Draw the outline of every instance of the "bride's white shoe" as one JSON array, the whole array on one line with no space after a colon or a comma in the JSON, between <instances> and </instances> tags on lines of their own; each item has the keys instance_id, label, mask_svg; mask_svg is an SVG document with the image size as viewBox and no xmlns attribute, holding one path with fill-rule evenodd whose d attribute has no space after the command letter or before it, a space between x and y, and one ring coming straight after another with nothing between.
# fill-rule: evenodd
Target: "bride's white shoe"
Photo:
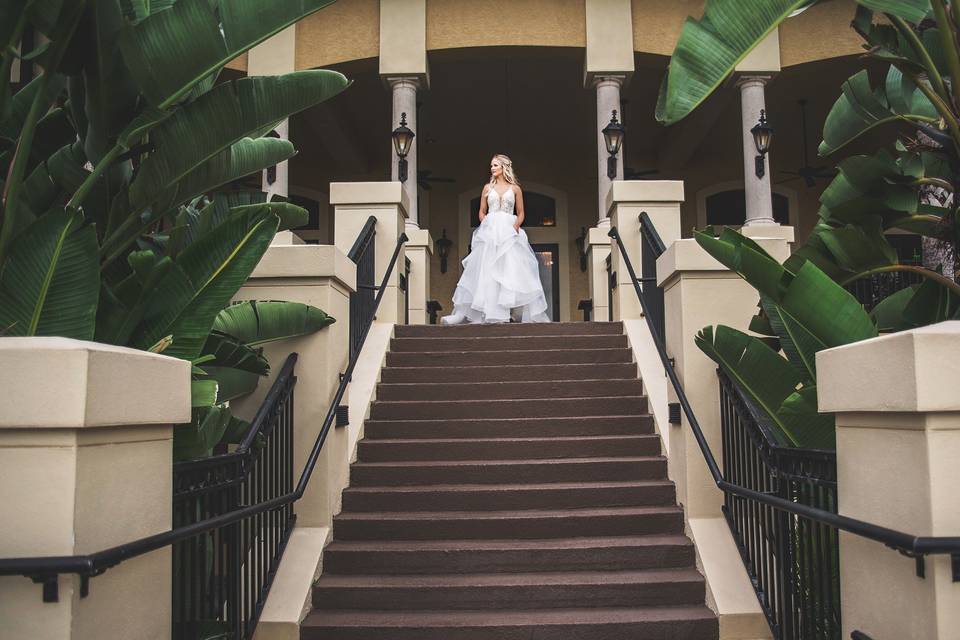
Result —
<instances>
[{"instance_id":1,"label":"bride's white shoe","mask_svg":"<svg viewBox=\"0 0 960 640\"><path fill-rule=\"evenodd\" d=\"M454 313L454 314L447 316L441 317L441 324L448 325L452 325L465 323L467 319L463 314Z\"/></svg>"}]
</instances>

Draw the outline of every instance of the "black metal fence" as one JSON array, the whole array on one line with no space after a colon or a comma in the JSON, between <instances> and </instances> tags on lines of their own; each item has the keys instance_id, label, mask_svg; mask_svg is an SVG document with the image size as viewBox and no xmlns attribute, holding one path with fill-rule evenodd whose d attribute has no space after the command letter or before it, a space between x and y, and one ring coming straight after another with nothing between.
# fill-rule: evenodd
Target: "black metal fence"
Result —
<instances>
[{"instance_id":1,"label":"black metal fence","mask_svg":"<svg viewBox=\"0 0 960 640\"><path fill-rule=\"evenodd\" d=\"M184 639L220 637L240 639L252 637L295 519L292 502L272 510L251 516L240 521L173 544L173 637ZM293 490L294 368L297 356L293 353L285 362L243 440L235 451L213 457L175 464L173 472L173 527L179 528L283 496Z\"/></svg>"},{"instance_id":2,"label":"black metal fence","mask_svg":"<svg viewBox=\"0 0 960 640\"><path fill-rule=\"evenodd\" d=\"M916 273L906 272L887 272L877 273L867 277L859 279L849 284L845 288L854 295L857 299L868 311L873 309L880 301L898 291L922 282L923 277Z\"/></svg>"},{"instance_id":3,"label":"black metal fence","mask_svg":"<svg viewBox=\"0 0 960 640\"><path fill-rule=\"evenodd\" d=\"M370 216L362 229L350 251L347 256L357 265L356 280L356 291L350 294L350 317L349 321L350 339L350 358L353 359L358 353L362 337L362 330L372 322L375 311L376 285L375 255L376 249L376 216Z\"/></svg>"},{"instance_id":4,"label":"black metal fence","mask_svg":"<svg viewBox=\"0 0 960 640\"><path fill-rule=\"evenodd\" d=\"M641 212L640 217L640 233L642 241L641 258L641 290L648 303L649 312L653 322L653 326L662 340L665 340L665 321L664 298L663 290L657 284L657 273L656 264L657 260L665 251L665 246L646 212Z\"/></svg>"},{"instance_id":5,"label":"black metal fence","mask_svg":"<svg viewBox=\"0 0 960 640\"><path fill-rule=\"evenodd\" d=\"M723 510L772 631L775 640L836 640L840 638L839 542L837 530L829 525L792 514L727 493ZM779 447L756 407L722 371L718 371L721 409L723 475L727 481L761 493L778 496L791 502L837 513L836 453L832 451Z\"/></svg>"},{"instance_id":6,"label":"black metal fence","mask_svg":"<svg viewBox=\"0 0 960 640\"><path fill-rule=\"evenodd\" d=\"M411 262L409 258L404 257L404 268L399 277L399 288L404 296L404 324L409 324L410 301L409 286L409 279L411 268Z\"/></svg>"}]
</instances>

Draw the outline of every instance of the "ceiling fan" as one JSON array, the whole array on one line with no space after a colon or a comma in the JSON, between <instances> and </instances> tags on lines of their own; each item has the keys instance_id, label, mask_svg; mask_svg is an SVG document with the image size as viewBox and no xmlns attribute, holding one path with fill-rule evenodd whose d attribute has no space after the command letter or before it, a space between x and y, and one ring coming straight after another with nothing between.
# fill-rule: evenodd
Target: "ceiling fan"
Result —
<instances>
[{"instance_id":1,"label":"ceiling fan","mask_svg":"<svg viewBox=\"0 0 960 640\"><path fill-rule=\"evenodd\" d=\"M806 109L807 99L801 99L798 101L801 111L801 123L803 158L803 165L796 171L784 171L781 173L791 174L796 176L779 182L781 184L802 178L808 188L815 187L817 178L834 178L837 174L837 170L827 166L811 166L808 159Z\"/></svg>"},{"instance_id":2,"label":"ceiling fan","mask_svg":"<svg viewBox=\"0 0 960 640\"><path fill-rule=\"evenodd\" d=\"M417 170L418 178L418 184L420 188L428 191L432 189L430 185L431 182L442 183L453 183L457 180L448 177L432 176L432 170Z\"/></svg>"}]
</instances>

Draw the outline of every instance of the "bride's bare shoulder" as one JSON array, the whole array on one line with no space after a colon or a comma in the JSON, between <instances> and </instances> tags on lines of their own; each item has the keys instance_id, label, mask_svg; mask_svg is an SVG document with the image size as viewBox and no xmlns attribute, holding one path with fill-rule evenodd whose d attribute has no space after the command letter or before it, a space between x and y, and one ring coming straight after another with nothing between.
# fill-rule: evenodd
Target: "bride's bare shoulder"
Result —
<instances>
[{"instance_id":1,"label":"bride's bare shoulder","mask_svg":"<svg viewBox=\"0 0 960 640\"><path fill-rule=\"evenodd\" d=\"M483 187L482 190L482 194L480 195L485 196L488 192L490 187L490 183L486 183Z\"/></svg>"}]
</instances>

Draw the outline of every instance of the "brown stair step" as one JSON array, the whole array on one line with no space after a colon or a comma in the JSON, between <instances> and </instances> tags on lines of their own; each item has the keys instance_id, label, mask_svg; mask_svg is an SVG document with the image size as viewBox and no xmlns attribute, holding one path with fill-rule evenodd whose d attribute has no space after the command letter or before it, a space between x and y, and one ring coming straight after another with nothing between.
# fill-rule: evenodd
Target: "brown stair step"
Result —
<instances>
[{"instance_id":1,"label":"brown stair step","mask_svg":"<svg viewBox=\"0 0 960 640\"><path fill-rule=\"evenodd\" d=\"M377 390L377 399L381 401L400 400L480 400L511 399L607 397L623 395L638 396L643 394L643 387L639 379L610 380L584 380L563 381L502 381L423 383L381 383Z\"/></svg>"},{"instance_id":2,"label":"brown stair step","mask_svg":"<svg viewBox=\"0 0 960 640\"><path fill-rule=\"evenodd\" d=\"M356 462L351 467L351 486L390 486L436 484L486 484L650 480L666 480L666 459L661 456L630 456L626 457L603 457L547 459L459 461L420 461Z\"/></svg>"},{"instance_id":3,"label":"brown stair step","mask_svg":"<svg viewBox=\"0 0 960 640\"><path fill-rule=\"evenodd\" d=\"M364 462L431 460L463 460L591 457L596 456L633 456L656 455L661 453L659 435L642 435L585 436L579 437L542 437L430 439L396 439L360 440L359 445L358 459Z\"/></svg>"},{"instance_id":4,"label":"brown stair step","mask_svg":"<svg viewBox=\"0 0 960 640\"><path fill-rule=\"evenodd\" d=\"M405 540L539 538L589 536L620 536L681 533L683 526L682 510L675 506L651 506L647 507L616 507L557 510L463 511L387 512L342 512L334 519L334 538L340 540L380 540L384 539Z\"/></svg>"},{"instance_id":5,"label":"brown stair step","mask_svg":"<svg viewBox=\"0 0 960 640\"><path fill-rule=\"evenodd\" d=\"M654 432L652 417L648 415L611 415L603 416L466 419L398 420L378 419L366 420L364 428L364 436L367 441L384 438L460 438L528 436L532 437L647 434Z\"/></svg>"},{"instance_id":6,"label":"brown stair step","mask_svg":"<svg viewBox=\"0 0 960 640\"><path fill-rule=\"evenodd\" d=\"M382 369L380 382L385 383L445 382L455 381L465 383L473 382L506 381L520 382L529 381L584 380L632 380L637 378L637 364L630 362L603 364L539 364L490 366L387 367Z\"/></svg>"},{"instance_id":7,"label":"brown stair step","mask_svg":"<svg viewBox=\"0 0 960 640\"><path fill-rule=\"evenodd\" d=\"M652 480L648 481L520 484L442 484L434 485L349 487L343 491L343 511L377 511L460 510L553 509L622 506L667 505L675 504L675 491L673 483L667 480Z\"/></svg>"},{"instance_id":8,"label":"brown stair step","mask_svg":"<svg viewBox=\"0 0 960 640\"><path fill-rule=\"evenodd\" d=\"M692 604L704 601L704 584L702 576L693 568L629 571L598 571L454 574L368 575L323 575L314 586L313 602L316 609L365 609L376 603L375 608L413 611L420 609L477 609L488 608L496 610L555 608L579 606L614 607Z\"/></svg>"},{"instance_id":9,"label":"brown stair step","mask_svg":"<svg viewBox=\"0 0 960 640\"><path fill-rule=\"evenodd\" d=\"M423 401L376 401L371 405L370 417L374 419L426 419L449 418L520 418L616 415L639 415L647 412L647 401L645 395L597 397L510 399Z\"/></svg>"},{"instance_id":10,"label":"brown stair step","mask_svg":"<svg viewBox=\"0 0 960 640\"><path fill-rule=\"evenodd\" d=\"M378 574L391 573L404 574L500 572L565 571L585 570L602 571L631 570L693 566L694 558L693 545L685 535L647 535L616 537L590 537L520 540L486 540L350 541L334 540L325 550L323 565L325 574Z\"/></svg>"},{"instance_id":11,"label":"brown stair step","mask_svg":"<svg viewBox=\"0 0 960 640\"><path fill-rule=\"evenodd\" d=\"M449 610L408 612L394 611L366 611L348 610L313 612L302 622L301 640L662 640L716 640L719 636L718 621L714 613L701 604L692 606L668 607L521 610L509 611L472 610L454 611Z\"/></svg>"},{"instance_id":12,"label":"brown stair step","mask_svg":"<svg viewBox=\"0 0 960 640\"><path fill-rule=\"evenodd\" d=\"M386 366L408 367L458 366L463 367L465 363L472 366L507 365L529 365L532 359L530 352L507 349L476 352L462 351L388 352L386 358ZM628 363L633 361L633 352L628 348L587 348L583 349L559 348L554 347L537 350L535 357L537 364L567 364Z\"/></svg>"},{"instance_id":13,"label":"brown stair step","mask_svg":"<svg viewBox=\"0 0 960 640\"><path fill-rule=\"evenodd\" d=\"M591 349L624 348L628 346L626 335L522 336L459 337L394 338L389 349L393 352L441 352L445 351L462 352L482 352L507 350L516 351L536 351L544 349L555 349L559 347L567 349Z\"/></svg>"},{"instance_id":14,"label":"brown stair step","mask_svg":"<svg viewBox=\"0 0 960 640\"><path fill-rule=\"evenodd\" d=\"M479 325L475 324L468 324L448 326L440 325L396 325L395 330L396 337L480 337L503 336L557 336L580 335L623 335L623 325L619 322L552 322L550 323L519 323Z\"/></svg>"}]
</instances>

